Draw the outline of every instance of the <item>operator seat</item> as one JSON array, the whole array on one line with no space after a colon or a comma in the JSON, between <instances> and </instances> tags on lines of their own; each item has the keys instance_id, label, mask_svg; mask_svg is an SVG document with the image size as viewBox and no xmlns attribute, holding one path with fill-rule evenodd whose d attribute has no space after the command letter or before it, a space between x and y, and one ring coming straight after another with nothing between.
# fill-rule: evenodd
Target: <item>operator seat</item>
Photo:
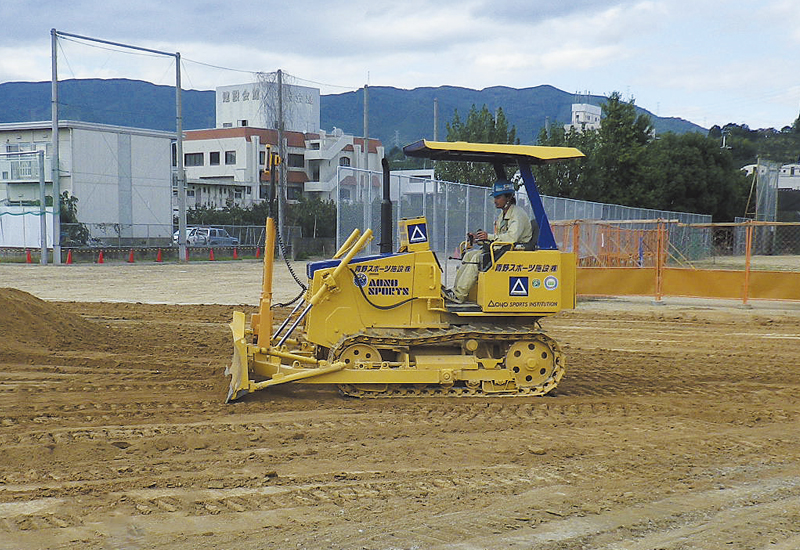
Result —
<instances>
[{"instance_id":1,"label":"operator seat","mask_svg":"<svg viewBox=\"0 0 800 550\"><path fill-rule=\"evenodd\" d=\"M519 250L532 251L536 250L538 247L538 240L540 229L538 224L535 218L531 218L530 222L531 222L532 235L529 241L525 243L520 243L515 246L515 249Z\"/></svg>"}]
</instances>

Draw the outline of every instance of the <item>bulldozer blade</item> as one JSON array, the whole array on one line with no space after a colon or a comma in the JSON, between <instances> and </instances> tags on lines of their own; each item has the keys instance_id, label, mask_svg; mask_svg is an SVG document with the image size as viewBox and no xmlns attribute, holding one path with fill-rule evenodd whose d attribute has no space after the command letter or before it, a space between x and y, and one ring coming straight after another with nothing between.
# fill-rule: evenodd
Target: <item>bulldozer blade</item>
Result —
<instances>
[{"instance_id":1,"label":"bulldozer blade","mask_svg":"<svg viewBox=\"0 0 800 550\"><path fill-rule=\"evenodd\" d=\"M229 325L232 331L234 348L233 358L231 364L225 369L225 374L231 376L229 391L226 399L226 403L236 400L250 392L250 382L248 373L247 356L247 344L245 338L245 314L241 312L234 312L233 322Z\"/></svg>"}]
</instances>

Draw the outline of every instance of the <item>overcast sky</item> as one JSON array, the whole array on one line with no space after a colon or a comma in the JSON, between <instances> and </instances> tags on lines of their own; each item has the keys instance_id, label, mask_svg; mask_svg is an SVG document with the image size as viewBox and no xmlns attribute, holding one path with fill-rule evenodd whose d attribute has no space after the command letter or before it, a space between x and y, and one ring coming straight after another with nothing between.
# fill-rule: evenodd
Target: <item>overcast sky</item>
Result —
<instances>
[{"instance_id":1,"label":"overcast sky","mask_svg":"<svg viewBox=\"0 0 800 550\"><path fill-rule=\"evenodd\" d=\"M229 2L173 0L2 0L0 7L0 82L51 80L50 29L159 50L182 53L183 88L210 90L217 86L253 82L255 71L270 72L280 69L296 78L295 83L319 87L323 94L339 93L365 85L407 88L448 85L478 89L498 85L520 88L549 84L566 91L607 95L616 90L659 116L682 117L705 127L733 122L756 128L789 126L800 113L800 0L430 0L276 1L237 0ZM174 83L173 59L119 52L61 38L59 42L59 78L132 78L170 85Z\"/></svg>"}]
</instances>

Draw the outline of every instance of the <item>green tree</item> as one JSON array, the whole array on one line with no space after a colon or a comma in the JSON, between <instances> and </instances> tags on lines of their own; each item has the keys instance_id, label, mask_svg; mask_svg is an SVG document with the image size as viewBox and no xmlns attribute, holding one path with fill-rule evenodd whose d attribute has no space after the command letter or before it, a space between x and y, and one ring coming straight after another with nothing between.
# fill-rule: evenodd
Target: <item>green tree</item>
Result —
<instances>
[{"instance_id":1,"label":"green tree","mask_svg":"<svg viewBox=\"0 0 800 550\"><path fill-rule=\"evenodd\" d=\"M502 108L498 108L496 115L491 114L485 104L479 112L473 104L468 115L466 121L462 122L458 110L454 111L453 119L446 125L447 131L446 141L463 141L477 143L518 144L519 140L516 136L516 128L510 127ZM485 163L459 162L441 162L436 165L436 178L448 181L486 186L492 185L497 178L493 167Z\"/></svg>"},{"instance_id":2,"label":"green tree","mask_svg":"<svg viewBox=\"0 0 800 550\"><path fill-rule=\"evenodd\" d=\"M743 214L749 186L745 175L734 162L731 151L720 147L718 139L695 133L679 135L667 132L649 145L643 168L646 185L652 190L652 207L665 210L693 212L712 215L714 221L728 221Z\"/></svg>"},{"instance_id":3,"label":"green tree","mask_svg":"<svg viewBox=\"0 0 800 550\"><path fill-rule=\"evenodd\" d=\"M579 131L573 128L567 132L562 125L555 123L550 131L542 129L538 137L537 145L560 147L575 147L587 156L581 160L557 163L532 167L540 192L546 195L578 199L583 197L583 189L594 176L592 158L597 145L597 132L593 130Z\"/></svg>"},{"instance_id":4,"label":"green tree","mask_svg":"<svg viewBox=\"0 0 800 550\"><path fill-rule=\"evenodd\" d=\"M318 198L310 198L302 194L297 204L287 204L285 210L287 224L302 227L304 237L334 237L336 228L336 204L332 201L324 201ZM193 225L250 225L263 226L269 214L268 210L269 206L267 202L261 202L245 208L230 204L221 209L205 206L200 206L187 210L187 223Z\"/></svg>"},{"instance_id":5,"label":"green tree","mask_svg":"<svg viewBox=\"0 0 800 550\"><path fill-rule=\"evenodd\" d=\"M84 224L79 222L78 215L78 197L65 190L60 194L59 201L61 231L60 240L65 246L76 245L85 245L91 234Z\"/></svg>"},{"instance_id":6,"label":"green tree","mask_svg":"<svg viewBox=\"0 0 800 550\"><path fill-rule=\"evenodd\" d=\"M597 134L597 144L592 156L592 162L594 169L593 177L585 181L582 190L584 200L614 203L640 207L651 207L654 202L651 191L644 182L642 167L646 156L647 146L653 136L653 127L650 117L644 114L637 115L633 100L625 103L618 92L614 92L602 106L603 116L602 122Z\"/></svg>"},{"instance_id":7,"label":"green tree","mask_svg":"<svg viewBox=\"0 0 800 550\"><path fill-rule=\"evenodd\" d=\"M286 217L288 225L301 226L303 237L312 237L316 238L335 237L336 225L336 204L332 201L315 198L308 198L303 194L296 204L286 205Z\"/></svg>"}]
</instances>

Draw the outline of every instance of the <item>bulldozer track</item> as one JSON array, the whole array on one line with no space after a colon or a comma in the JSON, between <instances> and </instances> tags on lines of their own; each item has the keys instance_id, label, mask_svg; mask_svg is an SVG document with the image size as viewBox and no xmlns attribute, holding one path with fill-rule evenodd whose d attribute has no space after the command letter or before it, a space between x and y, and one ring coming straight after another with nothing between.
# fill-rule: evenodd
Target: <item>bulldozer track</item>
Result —
<instances>
[{"instance_id":1,"label":"bulldozer track","mask_svg":"<svg viewBox=\"0 0 800 550\"><path fill-rule=\"evenodd\" d=\"M448 344L460 350L460 343L469 339L484 343L512 344L520 341L543 342L553 354L554 369L552 373L543 383L529 386L517 386L509 390L487 392L479 385L468 386L439 384L421 387L412 385L389 385L385 391L365 390L351 384L338 386L344 395L366 398L468 397L503 397L542 396L554 389L565 373L565 359L557 342L548 336L540 329L532 327L508 327L486 324L472 324L437 330L379 329L372 331L365 331L342 338L335 347L330 350L329 357L332 361L338 359L346 349L359 344L374 347L378 349L415 348L440 344Z\"/></svg>"}]
</instances>

